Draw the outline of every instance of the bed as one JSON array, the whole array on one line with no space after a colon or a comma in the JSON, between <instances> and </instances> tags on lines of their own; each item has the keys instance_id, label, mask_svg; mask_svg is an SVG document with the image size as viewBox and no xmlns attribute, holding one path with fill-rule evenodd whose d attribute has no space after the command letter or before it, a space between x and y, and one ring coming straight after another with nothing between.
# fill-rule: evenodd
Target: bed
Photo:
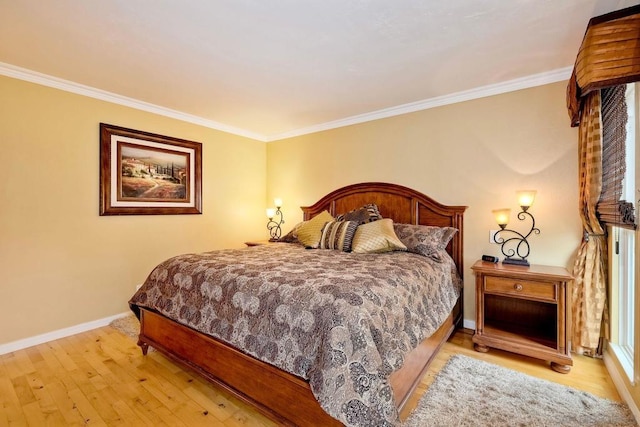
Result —
<instances>
[{"instance_id":1,"label":"bed","mask_svg":"<svg viewBox=\"0 0 640 427\"><path fill-rule=\"evenodd\" d=\"M269 343L261 346L259 338L243 338L244 348L234 340L236 332L230 325L224 324L211 334L196 330L203 315L183 305L176 321L163 314L171 311L145 305L146 295L154 292L144 287L167 271L156 267L143 287L130 301L132 309L140 318L141 326L138 343L145 355L149 345L191 369L255 407L265 415L284 425L321 426L343 425L336 417L350 425L369 424L374 420L377 425L392 425L404 408L409 398L438 350L462 321L462 290L449 311L410 321L428 324L431 332L424 338L413 332L412 325L404 326L403 335L420 338L408 347L404 342L394 342L392 362L383 359L384 374L355 373L354 379L340 381L340 388L335 385L342 376L332 370L340 359L334 350L313 357L326 363L332 369L318 373L303 356L313 353L304 349L307 344L287 343L278 347ZM303 219L307 221L326 211L333 216L370 204L377 205L382 217L391 219L395 223L457 228L445 249L453 269L462 277L463 214L466 206L445 206L414 190L394 184L382 183L362 183L341 188L330 193L311 206L303 207ZM282 279L282 275L274 276L272 261L279 251L289 262L287 275L295 278L297 273L292 265L311 265L310 257L315 256L335 265L337 270L357 256L342 252L333 256L327 254L332 251L307 250L284 243L274 245L216 252L216 262L240 254L240 264L250 272L242 276L245 283L262 277L261 290ZM388 280L393 286L411 288L412 273L400 262L427 263L420 256L404 253L395 254L372 261L374 255L361 257L356 261L363 263L352 270L366 275L369 270L399 268ZM346 397L356 389L374 409L382 414L380 419L373 409L352 405L346 400L341 409L333 409L335 418L326 413L327 403L321 398L329 392L341 394L344 388ZM362 357L368 363L377 353L366 353L379 343L377 328L369 325L363 334ZM253 296L238 292L234 296L234 306L243 313L255 310L260 305ZM304 338L305 325L314 323L298 311L278 314L291 317L291 329ZM194 254L178 259L177 264L202 263L204 255ZM265 257L264 271L251 272L250 263L258 257ZM292 345L303 355L291 360L281 349ZM258 313L256 323L276 315ZM369 385L379 382L382 388L368 390ZM282 360L282 369L267 361ZM361 369L359 364L349 363L349 370ZM281 298L270 291L263 298ZM364 324L369 320L358 317L354 321ZM174 282L183 280L181 275L173 277ZM339 316L334 313L332 319L355 316ZM228 262L225 271L235 268ZM385 407L390 401L394 410ZM314 297L303 297L305 303ZM322 298L332 293L326 290ZM366 409L372 414L362 415ZM324 394L317 391L325 387Z\"/></svg>"}]
</instances>

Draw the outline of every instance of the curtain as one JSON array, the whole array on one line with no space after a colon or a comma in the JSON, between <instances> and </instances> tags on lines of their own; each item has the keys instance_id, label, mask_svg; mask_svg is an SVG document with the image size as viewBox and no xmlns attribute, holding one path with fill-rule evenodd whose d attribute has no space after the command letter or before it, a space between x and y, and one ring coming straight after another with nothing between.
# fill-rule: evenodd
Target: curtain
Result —
<instances>
[{"instance_id":1,"label":"curtain","mask_svg":"<svg viewBox=\"0 0 640 427\"><path fill-rule=\"evenodd\" d=\"M573 349L581 354L600 355L600 336L608 334L607 301L607 243L604 225L599 222L596 206L603 190L603 160L605 161L604 169L619 170L616 159L620 159L619 153L603 158L603 121L601 111L602 100L600 90L608 87L640 81L640 4L593 18L589 22L567 88L567 106L572 126L579 126L579 149L580 211L584 232L584 238L579 249L573 271L575 280L572 295L572 339ZM618 223L629 228L636 228L632 204L609 197L618 193L617 187L608 186L616 180L615 171L613 180L606 176L604 186L605 197L601 201L600 220Z\"/></svg>"},{"instance_id":2,"label":"curtain","mask_svg":"<svg viewBox=\"0 0 640 427\"><path fill-rule=\"evenodd\" d=\"M573 270L574 280L572 295L572 338L573 350L581 354L598 355L602 323L606 305L607 283L607 242L604 229L598 219L596 209L602 190L602 134L601 101L600 91L596 90L584 97L580 117L578 149L579 159L579 193L580 213L584 234L584 238L579 249Z\"/></svg>"}]
</instances>

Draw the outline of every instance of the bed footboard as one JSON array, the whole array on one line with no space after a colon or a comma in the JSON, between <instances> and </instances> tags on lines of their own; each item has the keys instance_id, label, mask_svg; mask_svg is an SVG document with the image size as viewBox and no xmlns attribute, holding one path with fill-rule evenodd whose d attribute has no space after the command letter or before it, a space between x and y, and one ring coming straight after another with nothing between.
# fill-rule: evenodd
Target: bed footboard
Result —
<instances>
[{"instance_id":1,"label":"bed footboard","mask_svg":"<svg viewBox=\"0 0 640 427\"><path fill-rule=\"evenodd\" d=\"M171 320L160 314L140 307L141 328L138 343L145 355L150 345L180 364L193 370L211 382L223 388L241 400L250 404L266 416L283 425L294 426L341 426L342 424L324 411L314 397L308 384L305 380L245 354L225 343ZM456 318L451 314L440 328L429 338L425 340L406 357L404 367L390 375L390 381L399 413L403 416L402 410L440 348L454 331Z\"/></svg>"}]
</instances>

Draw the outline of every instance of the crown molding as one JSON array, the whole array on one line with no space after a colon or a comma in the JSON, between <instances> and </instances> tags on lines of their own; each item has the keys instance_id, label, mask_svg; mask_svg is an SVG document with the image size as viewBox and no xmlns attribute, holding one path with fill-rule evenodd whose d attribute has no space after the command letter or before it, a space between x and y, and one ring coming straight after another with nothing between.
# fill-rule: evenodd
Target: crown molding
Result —
<instances>
[{"instance_id":1,"label":"crown molding","mask_svg":"<svg viewBox=\"0 0 640 427\"><path fill-rule=\"evenodd\" d=\"M16 66L6 63L0 62L0 75L14 78L69 92L108 102L152 113L232 134L265 142L266 140L265 136L203 118L142 101L66 80L34 71Z\"/></svg>"},{"instance_id":2,"label":"crown molding","mask_svg":"<svg viewBox=\"0 0 640 427\"><path fill-rule=\"evenodd\" d=\"M405 104L333 121L320 124L267 137L265 141L270 142L318 132L391 117L424 110L505 93L568 80L574 67L571 66L508 81L437 97Z\"/></svg>"},{"instance_id":3,"label":"crown molding","mask_svg":"<svg viewBox=\"0 0 640 427\"><path fill-rule=\"evenodd\" d=\"M0 75L6 76L117 104L198 125L220 131L264 142L270 142L338 128L429 109L433 108L481 98L553 83L568 80L572 71L572 67L567 67L495 84L428 99L405 104L299 129L268 136L233 127L217 122L102 90L12 65L7 63L0 62Z\"/></svg>"}]
</instances>

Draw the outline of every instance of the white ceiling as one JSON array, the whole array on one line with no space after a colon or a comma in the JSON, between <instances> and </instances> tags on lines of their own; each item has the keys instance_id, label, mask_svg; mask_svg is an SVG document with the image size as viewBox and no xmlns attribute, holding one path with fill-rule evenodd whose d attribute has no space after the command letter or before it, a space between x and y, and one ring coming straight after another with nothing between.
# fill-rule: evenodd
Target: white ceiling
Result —
<instances>
[{"instance_id":1,"label":"white ceiling","mask_svg":"<svg viewBox=\"0 0 640 427\"><path fill-rule=\"evenodd\" d=\"M109 96L153 108L213 127L266 141L418 109L471 96L480 96L534 84L567 79L589 18L638 3L630 0L108 0L0 0L0 73L61 84L92 91L97 96Z\"/></svg>"}]
</instances>

